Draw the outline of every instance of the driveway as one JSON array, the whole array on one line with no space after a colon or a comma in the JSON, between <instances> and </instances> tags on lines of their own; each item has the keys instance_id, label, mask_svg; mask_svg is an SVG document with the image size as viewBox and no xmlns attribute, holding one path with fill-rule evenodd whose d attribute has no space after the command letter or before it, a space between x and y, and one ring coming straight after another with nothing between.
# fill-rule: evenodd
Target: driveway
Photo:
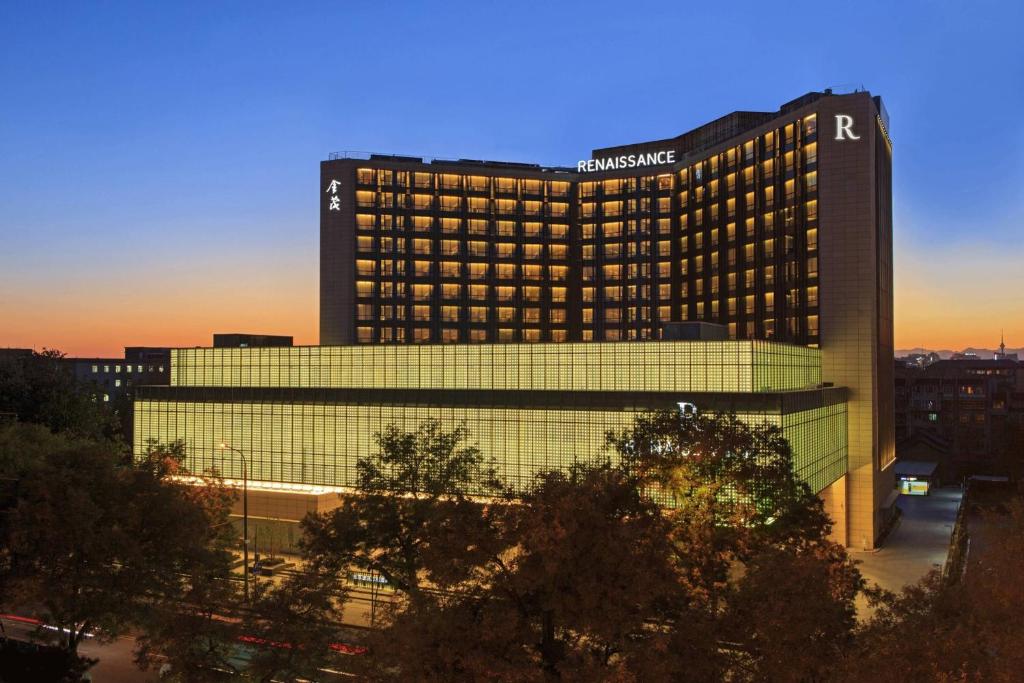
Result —
<instances>
[{"instance_id":1,"label":"driveway","mask_svg":"<svg viewBox=\"0 0 1024 683\"><path fill-rule=\"evenodd\" d=\"M897 503L903 514L897 528L892 531L879 550L872 552L850 550L850 555L859 562L859 570L869 582L891 591L898 591L905 586L916 582L932 569L941 568L946 559L950 539L962 497L962 490L958 487L933 489L929 496L900 496Z\"/></svg>"}]
</instances>

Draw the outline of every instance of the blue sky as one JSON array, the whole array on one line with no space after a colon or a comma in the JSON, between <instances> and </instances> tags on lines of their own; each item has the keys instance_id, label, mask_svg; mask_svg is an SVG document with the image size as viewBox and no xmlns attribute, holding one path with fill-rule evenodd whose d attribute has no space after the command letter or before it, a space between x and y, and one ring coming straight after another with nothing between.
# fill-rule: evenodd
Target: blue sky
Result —
<instances>
[{"instance_id":1,"label":"blue sky","mask_svg":"<svg viewBox=\"0 0 1024 683\"><path fill-rule=\"evenodd\" d=\"M769 110L809 90L866 88L883 97L891 117L895 174L897 345L944 347L989 344L1003 326L1011 345L1024 344L1024 268L1020 267L1024 221L1024 49L1020 35L1024 2L926 3L330 3L104 3L4 3L0 14L0 345L56 346L74 354L115 353L125 344L205 344L214 328L294 333L299 341L317 341L318 162L334 150L357 150L572 164L593 148L675 135L736 109Z\"/></svg>"}]
</instances>

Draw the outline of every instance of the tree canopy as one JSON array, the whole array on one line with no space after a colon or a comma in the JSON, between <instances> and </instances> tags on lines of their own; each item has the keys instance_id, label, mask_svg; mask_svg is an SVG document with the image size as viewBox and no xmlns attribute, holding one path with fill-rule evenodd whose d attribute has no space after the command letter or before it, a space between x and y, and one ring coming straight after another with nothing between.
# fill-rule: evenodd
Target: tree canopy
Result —
<instances>
[{"instance_id":1,"label":"tree canopy","mask_svg":"<svg viewBox=\"0 0 1024 683\"><path fill-rule=\"evenodd\" d=\"M52 431L96 440L121 439L121 425L114 413L96 399L94 392L86 385L79 382L63 362L64 354L47 348L42 352L33 352L27 356L0 354L0 412L14 415L20 422L44 425Z\"/></svg>"},{"instance_id":2,"label":"tree canopy","mask_svg":"<svg viewBox=\"0 0 1024 683\"><path fill-rule=\"evenodd\" d=\"M823 675L849 640L854 624L854 599L863 582L844 550L828 541L829 521L815 495L793 473L791 452L777 427L748 425L730 416L687 416L667 411L640 416L632 428L607 437L615 458L539 474L532 486L511 496L473 447L463 445L469 436L462 428L446 436L434 422L411 434L389 430L378 437L379 452L360 464L362 495L348 496L336 512L306 519L306 551L312 564L363 567L379 571L404 598L394 601L381 629L368 636L374 655L363 661L367 678L405 680L734 680L812 680ZM479 488L482 474L493 494L488 499L466 495Z\"/></svg>"}]
</instances>

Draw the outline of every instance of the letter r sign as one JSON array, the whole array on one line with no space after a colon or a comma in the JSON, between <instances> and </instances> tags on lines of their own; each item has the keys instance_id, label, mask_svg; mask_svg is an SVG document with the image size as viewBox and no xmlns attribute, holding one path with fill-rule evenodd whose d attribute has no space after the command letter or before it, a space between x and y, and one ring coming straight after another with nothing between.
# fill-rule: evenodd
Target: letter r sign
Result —
<instances>
[{"instance_id":1,"label":"letter r sign","mask_svg":"<svg viewBox=\"0 0 1024 683\"><path fill-rule=\"evenodd\" d=\"M845 114L835 114L836 128L835 140L839 141L844 140L859 140L860 136L854 134L852 130L853 122L852 116Z\"/></svg>"}]
</instances>

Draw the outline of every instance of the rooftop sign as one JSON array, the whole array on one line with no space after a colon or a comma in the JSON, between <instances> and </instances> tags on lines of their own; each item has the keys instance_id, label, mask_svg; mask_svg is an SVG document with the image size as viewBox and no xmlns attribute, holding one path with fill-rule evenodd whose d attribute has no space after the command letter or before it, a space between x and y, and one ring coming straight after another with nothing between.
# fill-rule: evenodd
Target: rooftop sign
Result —
<instances>
[{"instance_id":1,"label":"rooftop sign","mask_svg":"<svg viewBox=\"0 0 1024 683\"><path fill-rule=\"evenodd\" d=\"M598 159L581 160L577 162L577 171L583 173L610 170L617 170L675 163L675 150L662 150L657 152L622 155Z\"/></svg>"}]
</instances>

